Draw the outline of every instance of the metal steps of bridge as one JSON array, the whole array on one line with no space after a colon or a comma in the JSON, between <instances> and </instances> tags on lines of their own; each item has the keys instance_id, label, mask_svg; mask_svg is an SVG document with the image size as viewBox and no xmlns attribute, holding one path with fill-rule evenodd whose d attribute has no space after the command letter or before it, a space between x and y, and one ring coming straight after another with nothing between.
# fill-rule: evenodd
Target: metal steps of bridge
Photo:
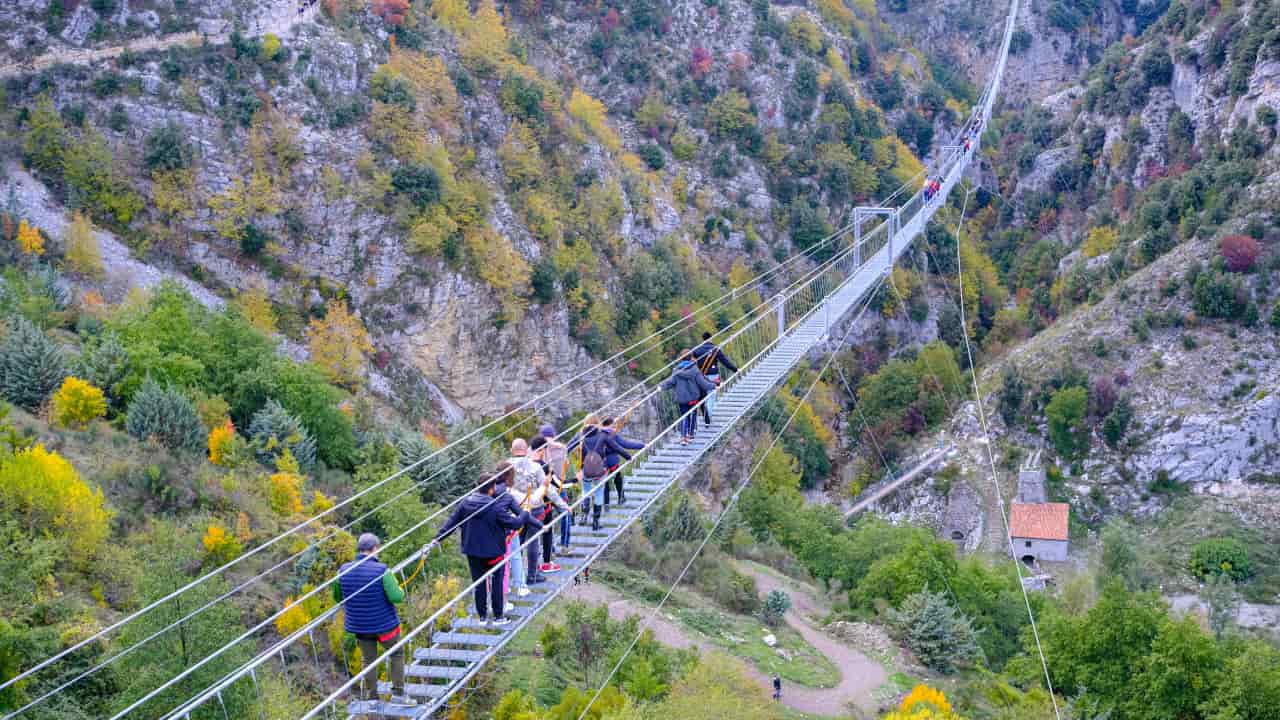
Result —
<instances>
[{"instance_id":1,"label":"metal steps of bridge","mask_svg":"<svg viewBox=\"0 0 1280 720\"><path fill-rule=\"evenodd\" d=\"M436 632L430 648L417 650L405 670L410 680L405 691L419 703L416 707L404 707L381 701L348 703L348 712L353 719L366 712L371 717L402 718L426 718L436 711L546 605L553 601L575 576L659 499L687 469L694 465L774 388L784 380L799 361L826 338L828 319L839 319L861 299L894 261L885 248L824 301L831 304L829 312L813 312L780 340L773 350L720 389L715 400L712 425L700 427L694 441L686 445L672 438L636 466L626 470L627 504L613 504L602 517L600 530L574 524L569 553L555 558L563 569L530 588L529 596L508 598L517 607L510 615L512 622L500 628L482 627L470 618L456 618L447 632ZM380 690L390 692L384 683ZM903 231L917 231L909 226Z\"/></svg>"}]
</instances>

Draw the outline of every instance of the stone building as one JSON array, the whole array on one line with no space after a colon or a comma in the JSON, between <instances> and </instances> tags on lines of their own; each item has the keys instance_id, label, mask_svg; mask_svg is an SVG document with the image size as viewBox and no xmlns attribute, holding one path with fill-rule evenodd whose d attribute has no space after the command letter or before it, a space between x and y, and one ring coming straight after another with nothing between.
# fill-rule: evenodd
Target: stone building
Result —
<instances>
[{"instance_id":1,"label":"stone building","mask_svg":"<svg viewBox=\"0 0 1280 720\"><path fill-rule=\"evenodd\" d=\"M1068 558L1069 534L1069 505L1065 503L1028 503L1016 502L1012 504L1009 522L1014 554L1029 566L1037 561L1063 562Z\"/></svg>"}]
</instances>

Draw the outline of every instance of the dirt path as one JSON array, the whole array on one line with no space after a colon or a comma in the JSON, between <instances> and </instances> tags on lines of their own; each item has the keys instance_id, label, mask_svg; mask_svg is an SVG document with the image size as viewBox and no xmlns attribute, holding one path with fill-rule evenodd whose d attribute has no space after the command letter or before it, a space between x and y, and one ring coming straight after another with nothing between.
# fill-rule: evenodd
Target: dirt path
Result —
<instances>
[{"instance_id":1,"label":"dirt path","mask_svg":"<svg viewBox=\"0 0 1280 720\"><path fill-rule=\"evenodd\" d=\"M226 43L231 35L224 33L205 36L193 31L157 37L146 38L116 46L86 49L72 48L60 48L23 62L0 64L0 77L38 72L60 64L89 64L118 57L126 51L143 52L166 49L177 46L195 46L205 41L214 45ZM295 0L275 0L250 21L246 31L253 36L270 32L280 36L286 35L296 25L313 19L319 7L318 1L299 14Z\"/></svg>"},{"instance_id":2,"label":"dirt path","mask_svg":"<svg viewBox=\"0 0 1280 720\"><path fill-rule=\"evenodd\" d=\"M817 629L816 620L828 614L830 609L822 599L815 596L810 589L753 565L745 564L739 567L755 578L759 592L764 593L779 589L791 597L792 607L785 616L787 624L836 665L841 673L841 682L834 689L816 689L784 686L783 701L789 706L808 713L829 714L834 710L842 710L849 704L859 705L865 709L874 709L870 694L889 678L883 666L854 649Z\"/></svg>"},{"instance_id":3,"label":"dirt path","mask_svg":"<svg viewBox=\"0 0 1280 720\"><path fill-rule=\"evenodd\" d=\"M835 688L821 689L784 685L782 703L791 708L805 713L827 716L841 715L850 703L872 709L871 691L888 679L885 670L877 663L815 628L799 616L820 616L826 613L825 606L807 591L778 579L756 568L750 566L742 568L754 576L761 592L782 588L792 598L793 608L787 613L786 620L806 641L829 658L840 669L841 681ZM564 593L568 598L607 605L611 618L620 619L632 614L649 619L653 609L625 597L607 586L591 584L568 588ZM659 642L677 648L697 648L700 652L723 651L710 642L699 640L678 623L659 614L652 616L647 625ZM751 663L746 663L747 672L767 693L772 693L772 678L761 672Z\"/></svg>"}]
</instances>

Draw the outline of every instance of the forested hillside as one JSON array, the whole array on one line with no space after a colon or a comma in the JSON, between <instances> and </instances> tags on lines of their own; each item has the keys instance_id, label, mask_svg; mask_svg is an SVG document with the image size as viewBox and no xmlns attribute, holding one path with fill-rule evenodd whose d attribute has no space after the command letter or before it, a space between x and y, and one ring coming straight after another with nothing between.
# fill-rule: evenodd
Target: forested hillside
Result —
<instances>
[{"instance_id":1,"label":"forested hillside","mask_svg":"<svg viewBox=\"0 0 1280 720\"><path fill-rule=\"evenodd\" d=\"M562 428L786 285L785 273L709 315L695 311L845 227L856 205L897 204L915 191L978 100L1001 38L1005 4L991 0L632 0L321 0L317 3L28 0L0 8L0 266L0 395L8 408L0 429L0 679L7 679L262 544L668 325L682 329L611 377L569 385L544 418L518 413L467 439L465 464L420 467L253 558L182 602L87 644L48 671L0 691L0 710L41 718L106 718L331 577L363 531L407 538L384 559L400 560L433 535L420 521L458 495L543 421ZM815 587L824 607L803 619L886 670L887 681L830 716L1013 718L1139 718L1264 719L1280 708L1280 549L1280 326L1277 113L1280 109L1280 2L1037 0L1021 5L1001 108L981 139L979 164L876 294L827 373L814 356L596 568L598 581L645 608L683 577L668 611L716 652L649 635L621 662L639 624L569 604L487 671L453 716L510 718L809 717L792 705L771 706L759 681L776 671L804 689L824 689L841 672L785 621L792 600L759 591L758 564ZM1042 449L1050 499L1071 503L1071 561L1037 569L1051 584L1024 597L1000 522L1020 462ZM262 689L224 698L230 717L298 717L361 661L335 622L301 674L264 672ZM452 548L427 562L403 612L412 627L465 585L466 565ZM955 449L943 464L850 524L840 511L940 441ZM252 656L269 637L243 642L135 716L154 717ZM332 605L325 591L268 624L284 636ZM165 626L210 600L210 609L175 633ZM945 537L952 515L964 515L965 541ZM243 592L236 585L279 563L279 568ZM732 490L756 468L732 510ZM746 638L772 631L780 647ZM596 704L587 701L620 661Z\"/></svg>"}]
</instances>

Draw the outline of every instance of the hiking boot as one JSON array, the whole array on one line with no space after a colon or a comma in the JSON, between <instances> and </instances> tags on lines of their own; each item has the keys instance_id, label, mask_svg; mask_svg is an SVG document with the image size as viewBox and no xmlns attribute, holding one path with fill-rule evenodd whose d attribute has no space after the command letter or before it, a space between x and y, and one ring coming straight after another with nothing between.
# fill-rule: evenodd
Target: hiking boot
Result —
<instances>
[{"instance_id":1,"label":"hiking boot","mask_svg":"<svg viewBox=\"0 0 1280 720\"><path fill-rule=\"evenodd\" d=\"M494 627L502 627L509 626L512 622L510 618L503 617L501 618L495 618L492 623Z\"/></svg>"},{"instance_id":2,"label":"hiking boot","mask_svg":"<svg viewBox=\"0 0 1280 720\"><path fill-rule=\"evenodd\" d=\"M558 572L562 569L560 565L554 562L547 563L543 563L539 568L541 572L546 573L553 573Z\"/></svg>"},{"instance_id":3,"label":"hiking boot","mask_svg":"<svg viewBox=\"0 0 1280 720\"><path fill-rule=\"evenodd\" d=\"M528 587L522 587L517 590L517 597L524 597L528 596L531 592ZM510 610L512 608L506 608L506 610Z\"/></svg>"}]
</instances>

